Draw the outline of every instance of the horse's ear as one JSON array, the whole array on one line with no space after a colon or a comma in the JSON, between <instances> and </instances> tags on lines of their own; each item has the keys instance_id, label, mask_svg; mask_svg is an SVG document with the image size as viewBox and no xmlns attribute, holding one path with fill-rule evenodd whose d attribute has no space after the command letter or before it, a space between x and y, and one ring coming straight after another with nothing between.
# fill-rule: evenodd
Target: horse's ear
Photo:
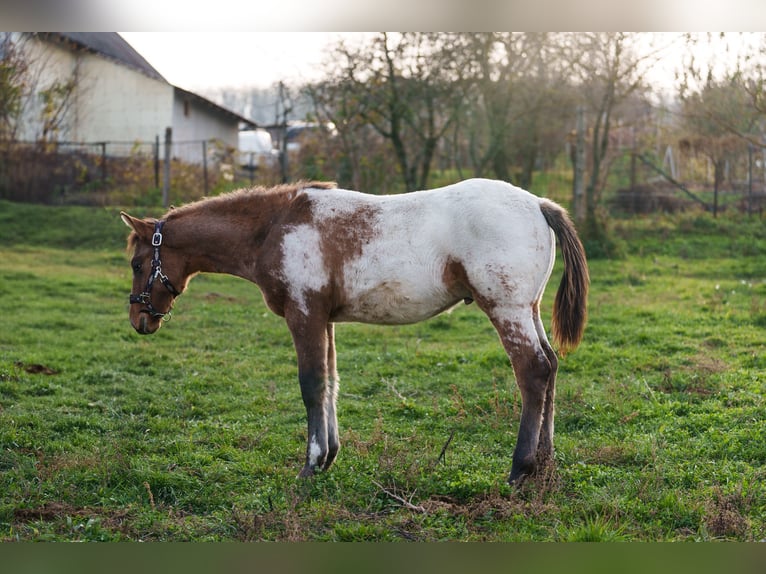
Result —
<instances>
[{"instance_id":1,"label":"horse's ear","mask_svg":"<svg viewBox=\"0 0 766 574\"><path fill-rule=\"evenodd\" d=\"M153 224L147 221L133 217L124 212L120 212L120 217L124 223L141 237L149 237L153 231Z\"/></svg>"},{"instance_id":2,"label":"horse's ear","mask_svg":"<svg viewBox=\"0 0 766 574\"><path fill-rule=\"evenodd\" d=\"M120 213L120 217L125 224L127 226L132 229L134 229L133 218L128 214L122 211Z\"/></svg>"}]
</instances>

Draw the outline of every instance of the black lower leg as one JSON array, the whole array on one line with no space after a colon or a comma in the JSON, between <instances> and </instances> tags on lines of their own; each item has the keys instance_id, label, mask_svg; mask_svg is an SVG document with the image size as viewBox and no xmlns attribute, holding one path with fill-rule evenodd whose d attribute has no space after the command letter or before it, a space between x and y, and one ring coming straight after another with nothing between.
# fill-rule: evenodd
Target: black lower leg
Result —
<instances>
[{"instance_id":1,"label":"black lower leg","mask_svg":"<svg viewBox=\"0 0 766 574\"><path fill-rule=\"evenodd\" d=\"M311 476L324 467L328 453L327 420L325 408L325 382L322 376L300 373L300 383L303 400L307 413L307 435L306 462L300 476Z\"/></svg>"}]
</instances>

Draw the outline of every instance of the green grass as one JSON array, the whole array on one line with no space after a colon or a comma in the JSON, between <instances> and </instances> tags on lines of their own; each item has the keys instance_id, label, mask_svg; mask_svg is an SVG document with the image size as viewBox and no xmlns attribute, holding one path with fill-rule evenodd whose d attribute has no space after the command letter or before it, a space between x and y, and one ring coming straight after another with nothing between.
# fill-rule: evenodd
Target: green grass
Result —
<instances>
[{"instance_id":1,"label":"green grass","mask_svg":"<svg viewBox=\"0 0 766 574\"><path fill-rule=\"evenodd\" d=\"M151 338L134 334L126 318L130 273L124 249L125 228L113 210L37 207L0 202L0 540L392 540L592 541L759 540L766 538L766 233L763 221L737 221L693 215L614 222L614 230L627 245L627 258L593 261L589 324L582 347L561 361L558 382L555 469L516 492L505 484L522 405L508 362L487 319L472 305L414 326L384 327L344 324L337 327L342 452L331 471L308 481L295 480L304 454L306 430L291 340L283 321L266 310L256 286L232 277L207 275L196 278L176 306L173 319ZM548 322L558 274L547 292L544 313Z\"/></svg>"}]
</instances>

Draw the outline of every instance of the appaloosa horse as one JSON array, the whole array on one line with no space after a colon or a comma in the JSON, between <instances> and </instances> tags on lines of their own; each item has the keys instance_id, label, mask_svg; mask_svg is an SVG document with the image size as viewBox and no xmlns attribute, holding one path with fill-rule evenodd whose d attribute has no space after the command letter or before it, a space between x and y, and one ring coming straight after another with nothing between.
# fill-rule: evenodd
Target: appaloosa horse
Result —
<instances>
[{"instance_id":1,"label":"appaloosa horse","mask_svg":"<svg viewBox=\"0 0 766 574\"><path fill-rule=\"evenodd\" d=\"M285 318L297 351L299 381L308 421L306 459L300 477L308 477L331 466L340 448L336 412L338 385L333 324L350 321L383 324L402 324L423 321L461 302L475 302L492 322L511 361L522 398L522 413L509 481L518 483L548 461L553 453L555 379L558 361L540 318L540 302L554 263L556 237L564 258L564 273L553 305L552 334L562 353L579 345L584 330L589 279L584 251L569 217L560 206L501 181L474 179L437 189L392 196L377 196L334 188L334 184L316 182L241 190L173 209L160 220L136 219L122 212L122 219L133 231L129 238L134 278L130 304L130 323L142 335L156 332L193 275L200 272L228 273L257 283L270 310Z\"/></svg>"}]
</instances>

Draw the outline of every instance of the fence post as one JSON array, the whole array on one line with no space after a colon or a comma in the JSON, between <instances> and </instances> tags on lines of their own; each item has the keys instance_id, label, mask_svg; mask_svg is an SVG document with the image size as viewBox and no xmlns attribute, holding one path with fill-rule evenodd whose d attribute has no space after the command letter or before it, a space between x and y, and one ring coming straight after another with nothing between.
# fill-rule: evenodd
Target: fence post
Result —
<instances>
[{"instance_id":1,"label":"fence post","mask_svg":"<svg viewBox=\"0 0 766 574\"><path fill-rule=\"evenodd\" d=\"M106 142L100 142L101 150L101 157L102 167L101 172L102 180L102 184L105 188L106 184L107 176L106 151L107 142Z\"/></svg>"},{"instance_id":2,"label":"fence post","mask_svg":"<svg viewBox=\"0 0 766 574\"><path fill-rule=\"evenodd\" d=\"M208 182L208 176L207 153L207 141L203 139L202 143L203 165L204 192L204 196L208 196L209 183Z\"/></svg>"},{"instance_id":3,"label":"fence post","mask_svg":"<svg viewBox=\"0 0 766 574\"><path fill-rule=\"evenodd\" d=\"M159 153L160 145L160 139L158 134L155 138L154 155L154 173L155 187L157 190L160 186L160 178L159 174L160 168L160 151Z\"/></svg>"},{"instance_id":4,"label":"fence post","mask_svg":"<svg viewBox=\"0 0 766 574\"><path fill-rule=\"evenodd\" d=\"M754 148L752 144L748 144L748 194L747 211L748 215L752 215L753 186L753 172L752 168L753 164L753 154Z\"/></svg>"},{"instance_id":5,"label":"fence post","mask_svg":"<svg viewBox=\"0 0 766 574\"><path fill-rule=\"evenodd\" d=\"M585 112L583 106L578 106L576 120L576 132L573 185L573 208L575 220L579 223L584 222L586 212L584 186L585 164L586 157L585 152Z\"/></svg>"},{"instance_id":6,"label":"fence post","mask_svg":"<svg viewBox=\"0 0 766 574\"><path fill-rule=\"evenodd\" d=\"M163 208L169 208L170 171L172 136L172 127L167 127L165 131L165 150L164 157L165 161L164 166L163 197Z\"/></svg>"}]
</instances>

